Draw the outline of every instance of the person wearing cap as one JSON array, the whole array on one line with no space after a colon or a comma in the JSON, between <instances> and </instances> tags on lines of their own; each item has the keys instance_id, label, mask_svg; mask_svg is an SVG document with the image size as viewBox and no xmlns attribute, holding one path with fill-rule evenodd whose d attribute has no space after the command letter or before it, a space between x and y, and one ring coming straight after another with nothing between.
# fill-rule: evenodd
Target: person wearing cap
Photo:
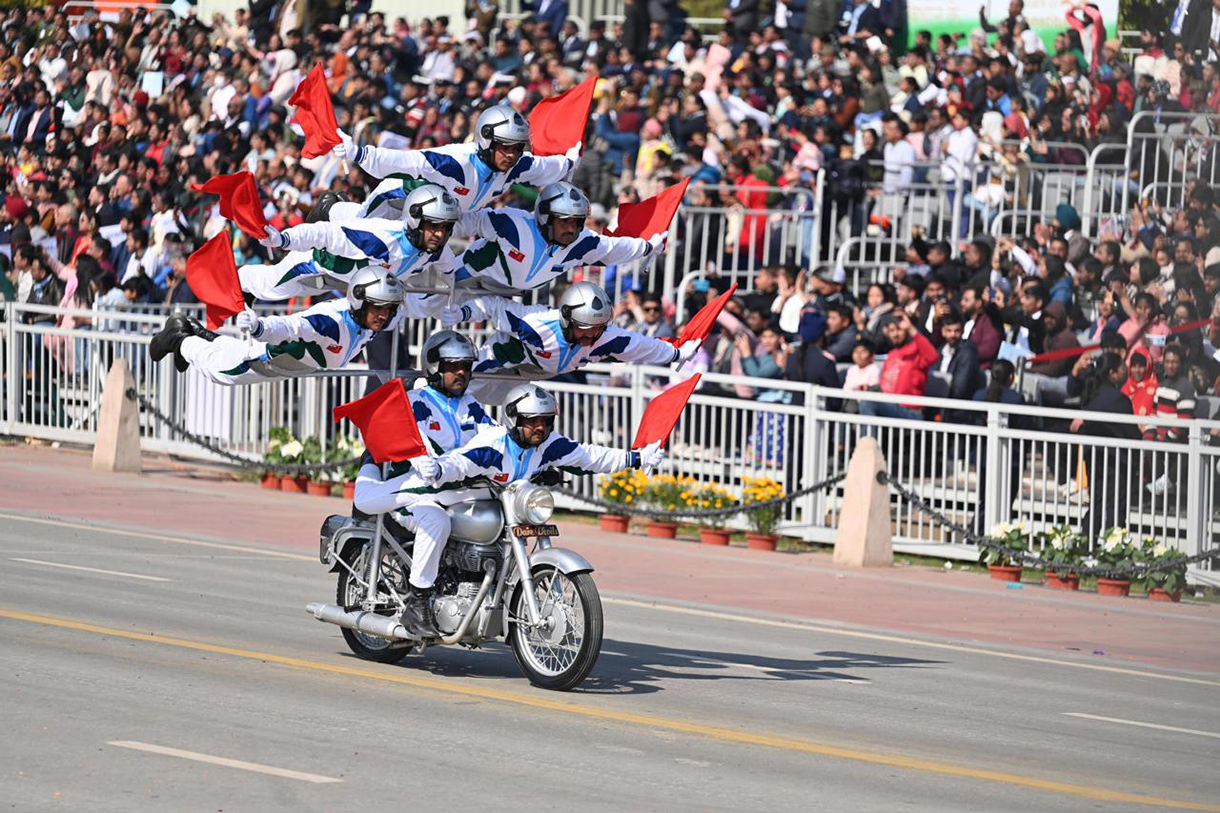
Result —
<instances>
[{"instance_id":1,"label":"person wearing cap","mask_svg":"<svg viewBox=\"0 0 1220 813\"><path fill-rule=\"evenodd\" d=\"M341 142L332 150L336 156L352 163L376 178L384 178L358 211L357 217L373 217L379 207L389 201L403 198L422 181L440 185L456 198L463 212L470 212L490 205L514 184L529 184L540 188L567 177L578 164L582 143L577 141L564 155L536 156L529 152L530 128L525 117L509 106L494 106L486 109L476 118L473 143L453 144L427 150L398 150L355 144L352 138L341 130L337 132Z\"/></svg>"},{"instance_id":2,"label":"person wearing cap","mask_svg":"<svg viewBox=\"0 0 1220 813\"><path fill-rule=\"evenodd\" d=\"M855 300L849 293L844 290L847 281L845 268L836 264L835 266L820 266L813 275L813 286L815 294L813 301L816 307L824 313L830 307L837 304L855 305Z\"/></svg>"}]
</instances>

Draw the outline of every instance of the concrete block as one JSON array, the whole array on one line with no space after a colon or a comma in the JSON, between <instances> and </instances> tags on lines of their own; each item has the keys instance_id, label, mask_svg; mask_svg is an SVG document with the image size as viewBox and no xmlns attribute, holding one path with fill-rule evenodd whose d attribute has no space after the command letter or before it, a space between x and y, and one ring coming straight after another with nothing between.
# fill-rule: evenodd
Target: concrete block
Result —
<instances>
[{"instance_id":1,"label":"concrete block","mask_svg":"<svg viewBox=\"0 0 1220 813\"><path fill-rule=\"evenodd\" d=\"M127 392L134 387L134 380L126 360L120 358L113 362L104 384L93 453L92 470L112 472L141 472L141 453L137 402L127 397Z\"/></svg>"},{"instance_id":2,"label":"concrete block","mask_svg":"<svg viewBox=\"0 0 1220 813\"><path fill-rule=\"evenodd\" d=\"M887 470L884 457L875 439L865 436L860 438L850 460L834 549L833 560L835 565L847 567L890 567L893 563L890 510L888 487L876 481L878 472Z\"/></svg>"}]
</instances>

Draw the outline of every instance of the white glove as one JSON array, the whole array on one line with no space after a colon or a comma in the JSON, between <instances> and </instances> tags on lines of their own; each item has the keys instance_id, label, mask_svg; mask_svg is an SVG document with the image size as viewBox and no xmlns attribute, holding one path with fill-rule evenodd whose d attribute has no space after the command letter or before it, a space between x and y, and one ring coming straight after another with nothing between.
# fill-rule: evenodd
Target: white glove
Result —
<instances>
[{"instance_id":1,"label":"white glove","mask_svg":"<svg viewBox=\"0 0 1220 813\"><path fill-rule=\"evenodd\" d=\"M685 342L678 347L678 357L677 362L680 366L692 358L698 351L703 343L701 340L693 339Z\"/></svg>"},{"instance_id":2,"label":"white glove","mask_svg":"<svg viewBox=\"0 0 1220 813\"><path fill-rule=\"evenodd\" d=\"M425 482L431 484L436 482L439 478L441 474L441 465L438 460L430 456L421 456L410 460L413 471Z\"/></svg>"},{"instance_id":3,"label":"white glove","mask_svg":"<svg viewBox=\"0 0 1220 813\"><path fill-rule=\"evenodd\" d=\"M256 313L251 309L247 308L236 315L234 322L235 326L241 331L250 335L257 337L261 332L261 325L260 320Z\"/></svg>"},{"instance_id":4,"label":"white glove","mask_svg":"<svg viewBox=\"0 0 1220 813\"><path fill-rule=\"evenodd\" d=\"M656 469L664 461L665 453L661 447L661 441L655 441L639 450L641 467L651 469Z\"/></svg>"},{"instance_id":5,"label":"white glove","mask_svg":"<svg viewBox=\"0 0 1220 813\"><path fill-rule=\"evenodd\" d=\"M336 129L336 133L340 139L340 143L332 148L332 153L341 160L345 160L354 164L358 153L358 150L352 138L341 130Z\"/></svg>"},{"instance_id":6,"label":"white glove","mask_svg":"<svg viewBox=\"0 0 1220 813\"><path fill-rule=\"evenodd\" d=\"M469 321L470 317L467 309L463 306L448 307L443 310L440 315L440 319L442 327L447 329L457 324L465 321Z\"/></svg>"},{"instance_id":7,"label":"white glove","mask_svg":"<svg viewBox=\"0 0 1220 813\"><path fill-rule=\"evenodd\" d=\"M286 248L288 244L288 239L285 234L272 225L268 224L265 227L265 236L258 239L259 244L268 248L277 249Z\"/></svg>"},{"instance_id":8,"label":"white glove","mask_svg":"<svg viewBox=\"0 0 1220 813\"><path fill-rule=\"evenodd\" d=\"M568 150L564 155L566 159L573 162L574 164L579 163L583 142L579 140L575 145Z\"/></svg>"},{"instance_id":9,"label":"white glove","mask_svg":"<svg viewBox=\"0 0 1220 813\"><path fill-rule=\"evenodd\" d=\"M668 230L667 230L652 236L648 240L652 254L657 254L662 253L667 249Z\"/></svg>"}]
</instances>

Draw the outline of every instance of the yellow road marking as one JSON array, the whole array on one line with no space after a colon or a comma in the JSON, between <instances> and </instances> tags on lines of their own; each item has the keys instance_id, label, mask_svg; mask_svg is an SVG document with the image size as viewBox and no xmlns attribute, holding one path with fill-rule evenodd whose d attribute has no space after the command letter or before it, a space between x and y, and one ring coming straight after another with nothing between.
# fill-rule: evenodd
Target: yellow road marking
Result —
<instances>
[{"instance_id":1,"label":"yellow road marking","mask_svg":"<svg viewBox=\"0 0 1220 813\"><path fill-rule=\"evenodd\" d=\"M923 647L1030 662L1062 666L1207 686L1220 686L1220 681L1216 681L1171 674L1051 658L900 636L847 629L802 622L783 621L738 614L662 603L602 596L602 604L608 604L666 611L681 614L788 629L810 631L854 638Z\"/></svg>"},{"instance_id":2,"label":"yellow road marking","mask_svg":"<svg viewBox=\"0 0 1220 813\"><path fill-rule=\"evenodd\" d=\"M760 746L962 778L990 781L1095 800L1220 813L1220 805L1136 794L1106 788L1049 780L992 770L974 768L897 755L886 754L816 741L751 732L671 718L581 705L540 695L526 695L492 688L462 685L456 682L412 674L402 674L291 657L90 624L71 620L0 609L0 618L26 622L277 664L296 668L417 687L457 695L570 714L586 718L677 732L734 744Z\"/></svg>"},{"instance_id":3,"label":"yellow road marking","mask_svg":"<svg viewBox=\"0 0 1220 813\"><path fill-rule=\"evenodd\" d=\"M316 562L318 557L280 551L210 542L184 537L160 534L155 534L60 520L54 520L0 512L0 518L8 519L98 533L106 533L153 540L161 542L191 545L202 547L256 554L267 557Z\"/></svg>"}]
</instances>

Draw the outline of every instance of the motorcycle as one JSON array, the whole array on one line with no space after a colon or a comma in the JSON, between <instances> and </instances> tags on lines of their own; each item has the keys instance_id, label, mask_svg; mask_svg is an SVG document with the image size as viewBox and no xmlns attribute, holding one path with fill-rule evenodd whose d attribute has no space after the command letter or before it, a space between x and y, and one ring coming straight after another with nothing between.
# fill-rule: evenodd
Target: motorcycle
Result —
<instances>
[{"instance_id":1,"label":"motorcycle","mask_svg":"<svg viewBox=\"0 0 1220 813\"><path fill-rule=\"evenodd\" d=\"M418 648L421 653L433 645L460 645L472 648L499 639L508 641L520 670L536 686L559 691L571 690L586 678L599 656L603 632L603 614L591 564L576 552L551 545L558 526L549 523L555 506L551 490L524 480L505 485L487 482L496 499L476 500L450 507L451 533L444 549L431 601L440 638L420 640L399 622L408 591L413 535L390 521L330 515L321 527L320 561L337 575L336 604L310 603L306 608L316 619L338 625L347 644L356 656L381 663L396 663ZM533 540L533 551L527 551L527 540Z\"/></svg>"}]
</instances>

